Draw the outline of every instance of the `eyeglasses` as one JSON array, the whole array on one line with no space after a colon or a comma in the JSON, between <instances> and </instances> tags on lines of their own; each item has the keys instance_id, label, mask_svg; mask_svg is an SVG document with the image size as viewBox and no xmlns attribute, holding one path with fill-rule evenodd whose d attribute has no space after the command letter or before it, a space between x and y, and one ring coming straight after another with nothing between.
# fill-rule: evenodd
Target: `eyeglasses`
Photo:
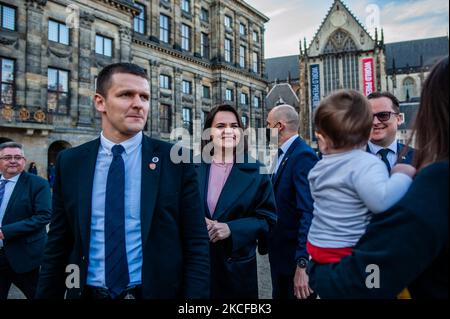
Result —
<instances>
[{"instance_id":1,"label":"eyeglasses","mask_svg":"<svg viewBox=\"0 0 450 319\"><path fill-rule=\"evenodd\" d=\"M14 160L15 161L19 161L23 159L24 159L24 157L19 155L12 156L8 155L9 156L0 157L0 160L2 160L10 162Z\"/></svg>"},{"instance_id":2,"label":"eyeglasses","mask_svg":"<svg viewBox=\"0 0 450 319\"><path fill-rule=\"evenodd\" d=\"M399 113L393 112L381 112L373 114L374 117L378 117L376 118L381 122L385 122L389 121L392 115L399 115Z\"/></svg>"}]
</instances>

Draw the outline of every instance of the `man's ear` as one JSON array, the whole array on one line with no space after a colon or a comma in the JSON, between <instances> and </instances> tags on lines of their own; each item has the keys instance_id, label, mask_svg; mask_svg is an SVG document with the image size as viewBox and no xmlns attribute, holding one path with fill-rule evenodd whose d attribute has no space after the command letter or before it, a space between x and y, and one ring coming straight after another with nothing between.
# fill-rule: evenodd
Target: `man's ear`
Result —
<instances>
[{"instance_id":1,"label":"man's ear","mask_svg":"<svg viewBox=\"0 0 450 319\"><path fill-rule=\"evenodd\" d=\"M322 152L326 152L329 146L328 144L329 144L328 140L325 137L325 136L320 133L316 131L315 134L316 137L318 142L322 149L321 150Z\"/></svg>"},{"instance_id":2,"label":"man's ear","mask_svg":"<svg viewBox=\"0 0 450 319\"><path fill-rule=\"evenodd\" d=\"M320 133L316 131L315 130L315 135L317 139L317 140L322 142L325 141L324 136Z\"/></svg>"},{"instance_id":3,"label":"man's ear","mask_svg":"<svg viewBox=\"0 0 450 319\"><path fill-rule=\"evenodd\" d=\"M396 114L398 122L398 126L402 125L405 121L404 116L404 115L405 114L401 113L397 115Z\"/></svg>"},{"instance_id":4,"label":"man's ear","mask_svg":"<svg viewBox=\"0 0 450 319\"><path fill-rule=\"evenodd\" d=\"M102 113L106 112L106 102L105 98L101 95L97 93L96 93L94 97L94 101L95 107L98 112Z\"/></svg>"}]
</instances>

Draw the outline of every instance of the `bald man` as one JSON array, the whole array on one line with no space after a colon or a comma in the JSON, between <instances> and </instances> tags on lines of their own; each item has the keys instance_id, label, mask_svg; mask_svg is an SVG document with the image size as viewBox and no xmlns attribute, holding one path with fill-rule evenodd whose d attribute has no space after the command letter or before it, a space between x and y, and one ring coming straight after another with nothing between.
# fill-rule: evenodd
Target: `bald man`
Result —
<instances>
[{"instance_id":1,"label":"bald man","mask_svg":"<svg viewBox=\"0 0 450 319\"><path fill-rule=\"evenodd\" d=\"M273 232L268 236L268 249L273 288L272 295L274 299L306 299L314 296L308 284L308 276L306 272L309 256L306 250L307 235L311 224L313 209L313 200L311 196L308 179L309 171L317 164L318 158L313 150L298 136L299 124L299 115L293 107L288 105L282 105L275 107L268 115L266 128L278 130L278 161L272 176L272 180L277 204L278 220Z\"/></svg>"}]
</instances>

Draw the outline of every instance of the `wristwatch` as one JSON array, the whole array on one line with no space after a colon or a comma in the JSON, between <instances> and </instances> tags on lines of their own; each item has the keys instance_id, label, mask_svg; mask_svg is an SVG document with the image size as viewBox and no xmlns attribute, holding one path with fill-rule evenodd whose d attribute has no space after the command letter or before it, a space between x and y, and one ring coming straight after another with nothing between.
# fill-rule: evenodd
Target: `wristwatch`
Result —
<instances>
[{"instance_id":1,"label":"wristwatch","mask_svg":"<svg viewBox=\"0 0 450 319\"><path fill-rule=\"evenodd\" d=\"M296 263L299 268L304 269L306 268L308 264L308 260L305 258L301 257L297 259Z\"/></svg>"}]
</instances>

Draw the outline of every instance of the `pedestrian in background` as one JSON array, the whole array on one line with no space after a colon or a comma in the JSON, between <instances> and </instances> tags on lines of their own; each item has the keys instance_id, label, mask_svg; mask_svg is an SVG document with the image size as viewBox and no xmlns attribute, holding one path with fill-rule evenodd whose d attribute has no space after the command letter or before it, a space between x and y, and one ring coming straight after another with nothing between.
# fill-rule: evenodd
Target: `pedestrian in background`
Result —
<instances>
[{"instance_id":1,"label":"pedestrian in background","mask_svg":"<svg viewBox=\"0 0 450 319\"><path fill-rule=\"evenodd\" d=\"M50 221L51 215L51 195L48 183L42 178L24 171L26 160L22 145L14 142L7 142L0 145L0 192L0 300L7 298L11 284L16 285L28 299L34 298L38 279L39 270L47 237L46 226Z\"/></svg>"},{"instance_id":2,"label":"pedestrian in background","mask_svg":"<svg viewBox=\"0 0 450 319\"><path fill-rule=\"evenodd\" d=\"M36 175L38 175L37 167L36 166L35 162L31 162L28 169L28 173Z\"/></svg>"},{"instance_id":3,"label":"pedestrian in background","mask_svg":"<svg viewBox=\"0 0 450 319\"><path fill-rule=\"evenodd\" d=\"M53 189L54 182L55 178L55 166L53 162L51 162L48 167L47 170L47 175L48 181L49 183L51 188Z\"/></svg>"}]
</instances>

